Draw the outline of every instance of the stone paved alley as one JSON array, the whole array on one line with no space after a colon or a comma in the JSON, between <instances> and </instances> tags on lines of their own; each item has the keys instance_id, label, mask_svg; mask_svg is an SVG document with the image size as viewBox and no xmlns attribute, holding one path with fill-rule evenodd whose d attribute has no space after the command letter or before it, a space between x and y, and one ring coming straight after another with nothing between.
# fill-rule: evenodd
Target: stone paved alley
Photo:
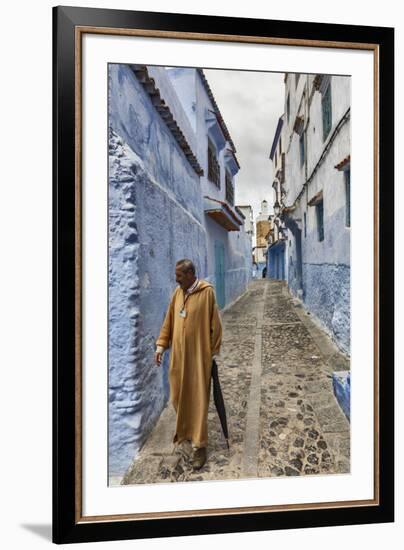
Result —
<instances>
[{"instance_id":1,"label":"stone paved alley","mask_svg":"<svg viewBox=\"0 0 404 550\"><path fill-rule=\"evenodd\" d=\"M229 479L259 477L346 473L350 471L350 425L333 394L331 375L333 371L349 369L349 359L339 352L328 336L311 320L310 316L293 300L284 281L262 279L252 281L247 291L231 306L222 313L223 337L221 356L218 362L219 376L225 401L229 430L230 452L227 448L211 395L208 421L209 437L207 461L201 470L193 472L189 461L191 449L186 443L175 448L172 443L175 415L172 405L168 404L154 430L122 480L121 484Z\"/></svg>"}]
</instances>

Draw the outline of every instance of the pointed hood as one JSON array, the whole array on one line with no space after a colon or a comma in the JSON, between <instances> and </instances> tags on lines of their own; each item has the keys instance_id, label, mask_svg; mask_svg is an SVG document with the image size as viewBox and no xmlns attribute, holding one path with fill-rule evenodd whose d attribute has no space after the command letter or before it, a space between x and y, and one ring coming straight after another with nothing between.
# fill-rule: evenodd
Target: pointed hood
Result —
<instances>
[{"instance_id":1,"label":"pointed hood","mask_svg":"<svg viewBox=\"0 0 404 550\"><path fill-rule=\"evenodd\" d=\"M198 292L205 289L205 288L212 287L213 289L213 284L205 280L201 279L200 279L196 288L193 292L193 293Z\"/></svg>"},{"instance_id":2,"label":"pointed hood","mask_svg":"<svg viewBox=\"0 0 404 550\"><path fill-rule=\"evenodd\" d=\"M198 282L197 287L190 293L193 294L199 292L205 289L210 287L215 288L212 286L214 285L209 282L203 279L199 279ZM178 292L183 292L180 286L181 285L178 285L175 291Z\"/></svg>"}]
</instances>

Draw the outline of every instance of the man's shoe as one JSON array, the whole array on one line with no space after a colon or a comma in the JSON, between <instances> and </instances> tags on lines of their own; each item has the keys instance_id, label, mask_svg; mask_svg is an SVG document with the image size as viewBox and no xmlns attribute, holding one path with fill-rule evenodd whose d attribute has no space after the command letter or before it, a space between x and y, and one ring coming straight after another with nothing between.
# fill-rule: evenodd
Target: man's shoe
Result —
<instances>
[{"instance_id":1,"label":"man's shoe","mask_svg":"<svg viewBox=\"0 0 404 550\"><path fill-rule=\"evenodd\" d=\"M193 469L197 470L201 468L204 464L206 461L206 455L207 455L206 451L206 447L200 447L195 450L193 454L192 461L192 465Z\"/></svg>"}]
</instances>

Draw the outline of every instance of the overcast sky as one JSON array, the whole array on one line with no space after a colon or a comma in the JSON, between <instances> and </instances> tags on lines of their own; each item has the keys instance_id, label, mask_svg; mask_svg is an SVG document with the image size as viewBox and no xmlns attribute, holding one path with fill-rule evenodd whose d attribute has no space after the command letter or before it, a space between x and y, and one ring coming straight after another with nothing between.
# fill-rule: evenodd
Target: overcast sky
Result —
<instances>
[{"instance_id":1,"label":"overcast sky","mask_svg":"<svg viewBox=\"0 0 404 550\"><path fill-rule=\"evenodd\" d=\"M253 209L254 219L259 215L262 200L267 199L272 213L273 194L272 189L272 163L269 158L269 154L279 117L282 115L284 106L284 73L271 73L227 70L205 69L205 74L222 115L228 128L236 149L236 155L241 167L235 179L235 204L250 204Z\"/></svg>"}]
</instances>

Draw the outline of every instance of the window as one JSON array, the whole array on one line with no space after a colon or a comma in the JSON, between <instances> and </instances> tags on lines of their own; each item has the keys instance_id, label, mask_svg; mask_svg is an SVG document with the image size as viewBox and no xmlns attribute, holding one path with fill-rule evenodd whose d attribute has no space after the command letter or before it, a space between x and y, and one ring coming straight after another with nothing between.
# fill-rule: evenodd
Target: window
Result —
<instances>
[{"instance_id":1,"label":"window","mask_svg":"<svg viewBox=\"0 0 404 550\"><path fill-rule=\"evenodd\" d=\"M302 167L304 163L305 159L305 147L304 136L304 132L303 132L300 137L299 140L300 160L300 167Z\"/></svg>"},{"instance_id":2,"label":"window","mask_svg":"<svg viewBox=\"0 0 404 550\"><path fill-rule=\"evenodd\" d=\"M324 221L323 204L323 200L321 200L315 205L316 209L317 226L318 234L318 240L323 242L324 238Z\"/></svg>"},{"instance_id":3,"label":"window","mask_svg":"<svg viewBox=\"0 0 404 550\"><path fill-rule=\"evenodd\" d=\"M323 142L326 139L331 129L332 123L332 119L331 96L331 83L329 83L326 90L322 96L322 111L323 133Z\"/></svg>"},{"instance_id":4,"label":"window","mask_svg":"<svg viewBox=\"0 0 404 550\"><path fill-rule=\"evenodd\" d=\"M306 239L307 235L307 216L305 211L304 213L304 236Z\"/></svg>"},{"instance_id":5,"label":"window","mask_svg":"<svg viewBox=\"0 0 404 550\"><path fill-rule=\"evenodd\" d=\"M288 94L287 98L286 107L287 116L287 120L289 123L290 113L290 94Z\"/></svg>"},{"instance_id":6,"label":"window","mask_svg":"<svg viewBox=\"0 0 404 550\"><path fill-rule=\"evenodd\" d=\"M348 169L344 171L345 188L346 200L346 216L345 225L350 228L350 169Z\"/></svg>"},{"instance_id":7,"label":"window","mask_svg":"<svg viewBox=\"0 0 404 550\"><path fill-rule=\"evenodd\" d=\"M225 175L226 193L226 201L232 206L234 206L234 189L232 181L232 177L226 169Z\"/></svg>"},{"instance_id":8,"label":"window","mask_svg":"<svg viewBox=\"0 0 404 550\"><path fill-rule=\"evenodd\" d=\"M215 147L210 139L208 137L208 179L215 184L220 188L220 167L216 157L216 151Z\"/></svg>"}]
</instances>

